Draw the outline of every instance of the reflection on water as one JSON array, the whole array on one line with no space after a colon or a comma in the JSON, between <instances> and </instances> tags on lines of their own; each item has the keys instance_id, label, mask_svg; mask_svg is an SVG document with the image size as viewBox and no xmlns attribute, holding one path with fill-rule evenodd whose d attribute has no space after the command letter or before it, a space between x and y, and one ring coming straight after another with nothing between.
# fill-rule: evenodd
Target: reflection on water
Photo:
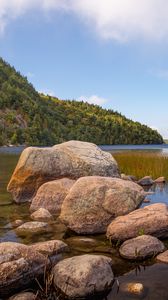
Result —
<instances>
[{"instance_id":1,"label":"reflection on water","mask_svg":"<svg viewBox=\"0 0 168 300\"><path fill-rule=\"evenodd\" d=\"M141 266L138 270L136 269L128 273L121 277L118 277L119 283L119 292L116 284L115 284L112 291L108 296L108 300L129 300L133 299L134 300L138 299L151 300L167 300L168 298L168 288L167 284L168 272L168 266L164 264L160 264L156 264L151 266L145 267ZM142 283L144 287L144 293L143 291L141 295L131 295L131 294L124 291L124 288L126 284L133 283L131 282L138 283Z\"/></svg>"},{"instance_id":2,"label":"reflection on water","mask_svg":"<svg viewBox=\"0 0 168 300\"><path fill-rule=\"evenodd\" d=\"M35 234L31 233L26 235L18 236L15 231L8 228L9 223L17 219L21 219L25 221L30 221L29 204L17 205L13 203L10 195L6 191L7 184L17 162L18 158L18 154L4 153L0 153L0 241L12 241L21 242L27 244L53 239L60 239L65 241L70 247L71 251L68 255L70 256L85 253L90 253L103 254L111 257L113 261L113 269L115 277L119 280L120 286L119 291L116 283L114 286L112 292L108 295L108 300L125 300L129 299L168 300L168 290L167 286L168 270L168 265L162 264L157 264L154 260L145 261L143 265L140 266L135 263L126 261L119 256L117 249L113 248L110 243L106 238L105 235L89 236L90 240L84 239L87 237L74 236L70 233L66 232L66 228L57 220L52 224L50 231L43 234ZM149 191L154 193L148 196L151 204L158 202L168 203L168 184L162 184L151 187ZM123 290L124 285L131 282L141 282L144 286L144 293L140 296L134 295L134 296L127 293Z\"/></svg>"},{"instance_id":3,"label":"reflection on water","mask_svg":"<svg viewBox=\"0 0 168 300\"><path fill-rule=\"evenodd\" d=\"M154 151L160 153L168 153L168 144L165 144L161 145L104 145L100 146L102 150L108 151L111 152L118 151L116 152L132 150L136 151L141 150L151 152L151 151L154 152Z\"/></svg>"},{"instance_id":4,"label":"reflection on water","mask_svg":"<svg viewBox=\"0 0 168 300\"><path fill-rule=\"evenodd\" d=\"M167 183L165 184L158 184L154 185L150 188L151 189L147 188L144 190L154 193L146 197L150 200L150 204L158 203L159 202L163 203L168 204L168 185ZM145 206L147 205L146 203Z\"/></svg>"}]
</instances>

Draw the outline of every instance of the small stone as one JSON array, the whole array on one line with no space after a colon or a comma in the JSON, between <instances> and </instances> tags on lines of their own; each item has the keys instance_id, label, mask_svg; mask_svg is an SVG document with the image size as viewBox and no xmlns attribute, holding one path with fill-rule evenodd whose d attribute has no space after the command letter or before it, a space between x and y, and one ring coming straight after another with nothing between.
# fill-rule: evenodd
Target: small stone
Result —
<instances>
[{"instance_id":1,"label":"small stone","mask_svg":"<svg viewBox=\"0 0 168 300\"><path fill-rule=\"evenodd\" d=\"M156 179L155 178L155 183L165 183L166 179L165 181L165 177L160 177Z\"/></svg>"},{"instance_id":2,"label":"small stone","mask_svg":"<svg viewBox=\"0 0 168 300\"><path fill-rule=\"evenodd\" d=\"M47 209L43 208L39 208L38 210L31 214L31 218L37 221L49 221L53 220L53 217Z\"/></svg>"},{"instance_id":3,"label":"small stone","mask_svg":"<svg viewBox=\"0 0 168 300\"><path fill-rule=\"evenodd\" d=\"M133 175L127 175L133 180L131 181L137 182L137 177Z\"/></svg>"},{"instance_id":4,"label":"small stone","mask_svg":"<svg viewBox=\"0 0 168 300\"><path fill-rule=\"evenodd\" d=\"M50 240L52 241L39 242L29 246L33 251L37 251L45 256L51 260L49 261L53 264L56 264L61 258L62 260L62 254L70 251L68 245L63 242L59 240Z\"/></svg>"},{"instance_id":5,"label":"small stone","mask_svg":"<svg viewBox=\"0 0 168 300\"><path fill-rule=\"evenodd\" d=\"M20 226L24 224L24 221L22 220L18 220L20 219L13 221L12 224L13 228Z\"/></svg>"},{"instance_id":6,"label":"small stone","mask_svg":"<svg viewBox=\"0 0 168 300\"><path fill-rule=\"evenodd\" d=\"M149 186L154 184L154 182L152 178L150 177L152 176L146 176L144 177L138 181L138 184L142 186Z\"/></svg>"},{"instance_id":7,"label":"small stone","mask_svg":"<svg viewBox=\"0 0 168 300\"><path fill-rule=\"evenodd\" d=\"M129 175L121 174L121 179L125 180L132 181L132 179Z\"/></svg>"},{"instance_id":8,"label":"small stone","mask_svg":"<svg viewBox=\"0 0 168 300\"><path fill-rule=\"evenodd\" d=\"M144 292L144 287L142 283L129 283L125 284L122 284L120 288L123 292L129 293L135 295L142 295Z\"/></svg>"},{"instance_id":9,"label":"small stone","mask_svg":"<svg viewBox=\"0 0 168 300\"><path fill-rule=\"evenodd\" d=\"M144 203L150 203L152 201L150 199L146 198L145 198L143 202Z\"/></svg>"},{"instance_id":10,"label":"small stone","mask_svg":"<svg viewBox=\"0 0 168 300\"><path fill-rule=\"evenodd\" d=\"M156 260L163 263L168 264L168 250L160 254L156 257Z\"/></svg>"},{"instance_id":11,"label":"small stone","mask_svg":"<svg viewBox=\"0 0 168 300\"><path fill-rule=\"evenodd\" d=\"M10 223L5 226L6 229L10 229L18 227L22 225L23 223L24 225L24 221L22 220L18 220L20 219L16 220Z\"/></svg>"},{"instance_id":12,"label":"small stone","mask_svg":"<svg viewBox=\"0 0 168 300\"><path fill-rule=\"evenodd\" d=\"M49 228L48 224L44 222L40 222L34 221L32 222L27 222L20 226L15 229L17 232L18 233L27 233L25 232L35 233L42 232L48 230Z\"/></svg>"},{"instance_id":13,"label":"small stone","mask_svg":"<svg viewBox=\"0 0 168 300\"><path fill-rule=\"evenodd\" d=\"M37 300L39 299L36 294L35 294L31 292L22 292L24 293L20 293L13 296L8 299L9 300Z\"/></svg>"},{"instance_id":14,"label":"small stone","mask_svg":"<svg viewBox=\"0 0 168 300\"><path fill-rule=\"evenodd\" d=\"M121 256L126 259L135 260L141 260L155 255L155 256L159 253L164 251L165 249L165 247L163 243L155 237L153 237L149 235L141 235L141 236L125 241L121 246L119 250Z\"/></svg>"}]
</instances>

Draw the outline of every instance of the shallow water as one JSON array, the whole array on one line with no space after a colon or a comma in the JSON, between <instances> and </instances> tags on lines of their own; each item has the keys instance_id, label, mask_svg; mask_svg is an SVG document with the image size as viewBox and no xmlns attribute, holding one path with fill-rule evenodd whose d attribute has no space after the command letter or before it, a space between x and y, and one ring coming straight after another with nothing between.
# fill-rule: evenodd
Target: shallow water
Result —
<instances>
[{"instance_id":1,"label":"shallow water","mask_svg":"<svg viewBox=\"0 0 168 300\"><path fill-rule=\"evenodd\" d=\"M20 149L12 149L8 149L8 154L5 149L0 149L0 241L14 241L29 244L40 241L43 241L51 239L61 239L69 244L71 251L68 255L70 256L85 253L99 253L112 257L113 261L113 269L115 277L119 280L120 285L119 292L118 289L117 284L114 284L113 291L108 295L108 300L146 299L153 300L157 299L164 300L168 300L168 289L167 285L168 271L168 265L155 263L155 261L148 260L140 266L135 263L128 262L120 258L117 249L111 247L109 240L107 242L105 235L90 236L84 237L75 236L71 233L66 231L65 225L60 224L58 220L55 220L54 224L51 224L51 231L43 234L31 234L23 236L18 236L15 231L8 228L9 223L17 219L21 219L25 221L30 220L29 208L29 204L19 205L14 204L10 195L6 191L6 187L12 173L19 157ZM168 184L163 185L158 185L154 186L149 190L155 193L148 196L152 204L158 202L168 203ZM142 282L145 288L144 294L141 297L136 295L132 296L123 291L123 285L130 282Z\"/></svg>"}]
</instances>

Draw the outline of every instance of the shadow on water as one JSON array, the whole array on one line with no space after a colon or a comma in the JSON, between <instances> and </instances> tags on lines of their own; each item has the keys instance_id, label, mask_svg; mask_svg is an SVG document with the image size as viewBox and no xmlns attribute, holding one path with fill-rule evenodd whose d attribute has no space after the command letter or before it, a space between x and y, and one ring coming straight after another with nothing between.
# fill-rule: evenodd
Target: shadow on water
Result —
<instances>
[{"instance_id":1,"label":"shadow on water","mask_svg":"<svg viewBox=\"0 0 168 300\"><path fill-rule=\"evenodd\" d=\"M167 286L168 270L168 265L160 264L157 263L153 260L146 261L141 265L131 262L127 262L119 256L117 249L111 246L110 242L106 239L105 235L89 236L77 236L71 233L67 234L65 226L63 225L57 220L51 226L51 230L42 234L32 234L18 235L15 230L8 229L9 223L17 219L21 219L25 221L30 221L29 204L19 205L14 204L10 195L6 191L7 184L15 167L18 160L19 152L11 153L11 149L8 153L0 153L0 241L11 241L20 242L26 244L31 244L39 241L43 241L53 239L60 239L66 242L70 248L70 252L67 256L72 256L87 253L103 254L112 258L113 262L113 271L115 276L119 282L119 291L116 283L114 284L112 292L108 295L107 300L114 300L141 299L150 300L168 300L168 290ZM161 185L154 185L148 190L154 194L148 195L151 204L157 202L168 203L168 184L163 184ZM144 292L140 295L132 295L125 290L126 285L131 282L139 282L143 284L144 288Z\"/></svg>"}]
</instances>

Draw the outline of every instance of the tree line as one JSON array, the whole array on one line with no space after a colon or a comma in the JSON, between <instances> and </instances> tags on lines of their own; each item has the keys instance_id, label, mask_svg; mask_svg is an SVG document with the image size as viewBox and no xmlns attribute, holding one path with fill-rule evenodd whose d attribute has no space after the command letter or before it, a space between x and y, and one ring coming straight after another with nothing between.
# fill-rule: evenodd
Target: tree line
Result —
<instances>
[{"instance_id":1,"label":"tree line","mask_svg":"<svg viewBox=\"0 0 168 300\"><path fill-rule=\"evenodd\" d=\"M104 109L97 105L89 104L83 101L67 100L61 100L57 98L41 94L40 95L28 81L28 80L2 59L0 59L0 145L10 145L8 144L21 145L19 144L44 146L52 145L73 139L92 142L98 144L159 144L163 143L163 138L157 131L152 129L147 126L131 120L117 112L110 109Z\"/></svg>"}]
</instances>

